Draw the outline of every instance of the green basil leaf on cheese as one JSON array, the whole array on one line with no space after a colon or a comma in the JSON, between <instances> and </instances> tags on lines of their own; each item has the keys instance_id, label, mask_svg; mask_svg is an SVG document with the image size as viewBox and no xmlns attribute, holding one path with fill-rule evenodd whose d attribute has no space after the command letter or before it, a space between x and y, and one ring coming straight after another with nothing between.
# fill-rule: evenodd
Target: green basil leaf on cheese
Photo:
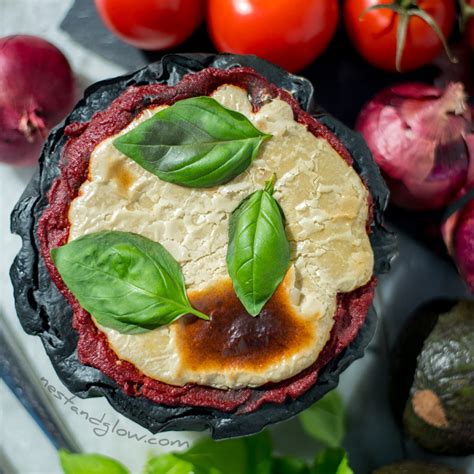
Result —
<instances>
[{"instance_id":1,"label":"green basil leaf on cheese","mask_svg":"<svg viewBox=\"0 0 474 474\"><path fill-rule=\"evenodd\" d=\"M290 260L290 246L285 231L285 221L283 213L278 203L273 197L274 181L274 176L271 181L267 182L264 189L255 192L242 201L231 215L229 227L229 242L227 254L227 266L236 294L248 312L253 316L258 315L265 304L270 298L283 279L288 269Z\"/></svg>"},{"instance_id":2,"label":"green basil leaf on cheese","mask_svg":"<svg viewBox=\"0 0 474 474\"><path fill-rule=\"evenodd\" d=\"M89 312L101 325L112 328L124 333L134 334L151 330L163 325L169 324L185 314L192 314L203 319L210 319L192 307L187 297L183 276L179 265L162 245L137 234L114 231L106 231L85 235L51 251L52 259L64 282L83 308Z\"/></svg>"},{"instance_id":3,"label":"green basil leaf on cheese","mask_svg":"<svg viewBox=\"0 0 474 474\"><path fill-rule=\"evenodd\" d=\"M60 450L59 455L60 461L64 474L128 474L129 472L121 463L109 457L97 454L74 454L64 450Z\"/></svg>"},{"instance_id":4,"label":"green basil leaf on cheese","mask_svg":"<svg viewBox=\"0 0 474 474\"><path fill-rule=\"evenodd\" d=\"M165 181L188 187L201 188L211 187L226 183L246 170L255 158L263 141L271 136L260 131L241 113L227 109L210 97L196 97L182 100L169 107L162 110L132 130L114 140L113 144L121 152L136 162L142 167Z\"/></svg>"}]
</instances>

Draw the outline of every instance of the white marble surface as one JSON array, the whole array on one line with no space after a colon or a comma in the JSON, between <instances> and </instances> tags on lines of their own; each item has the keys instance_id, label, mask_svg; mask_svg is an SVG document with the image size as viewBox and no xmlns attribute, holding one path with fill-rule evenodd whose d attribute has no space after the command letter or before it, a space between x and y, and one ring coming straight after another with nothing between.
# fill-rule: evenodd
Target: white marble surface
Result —
<instances>
[{"instance_id":1,"label":"white marble surface","mask_svg":"<svg viewBox=\"0 0 474 474\"><path fill-rule=\"evenodd\" d=\"M70 409L71 404L60 403L51 395L51 399L85 452L98 452L116 457L130 467L132 472L137 472L150 452L160 452L178 448L180 444L171 444L175 441L182 443L193 441L197 434L170 433L154 436L150 435L146 430L115 412L105 399L73 400L76 406L90 417L101 419L112 426L118 421L117 427L124 428L113 433L98 429L86 419L86 414L78 415ZM57 27L72 4L71 0L0 0L0 36L23 33L38 35L56 44L68 58L79 81L80 88L102 79L124 73L123 69L96 56L70 40L68 36ZM61 384L52 367L39 339L25 334L16 317L11 285L8 274L11 263L20 246L20 238L10 234L9 227L10 212L29 180L34 170L26 168L19 169L0 163L0 310L16 333L19 342L32 363L39 378L45 377L52 386L66 394L68 390ZM61 472L55 450L27 413L1 381L0 392L1 440L2 448L17 472L23 474L55 474Z\"/></svg>"},{"instance_id":2,"label":"white marble surface","mask_svg":"<svg viewBox=\"0 0 474 474\"><path fill-rule=\"evenodd\" d=\"M340 389L348 407L349 430L346 443L356 474L364 474L371 467L400 458L405 450L409 452L411 448L404 446L387 409L384 396L387 381L386 358L386 335L381 324L377 335L364 359L356 362L345 372L341 380ZM70 409L70 403L59 402L50 395L53 402L85 452L101 452L113 456L129 466L132 472L139 472L147 454L177 449L180 443L190 442L200 435L195 433L167 433L154 436L141 427L116 413L104 399L72 400L84 415L78 415ZM57 26L71 5L71 0L0 0L0 36L17 33L28 33L42 36L59 46L69 59L82 87L95 81L122 73L121 68L107 62L74 43ZM49 384L64 393L69 393L56 376L38 338L25 335L17 319L8 272L12 261L20 246L20 238L9 233L9 216L14 203L18 200L32 173L33 169L18 169L0 164L0 309L17 335L19 343L29 358L39 378L46 378ZM1 445L16 472L23 474L55 474L61 472L55 451L46 438L6 387L0 384ZM302 435L296 420L276 426L273 430L280 451L308 456L316 449L310 439ZM118 434L99 429L85 418L90 417L102 419L112 425L118 422L123 431ZM469 470L474 473L471 463ZM382 291L379 296L386 297Z\"/></svg>"}]
</instances>

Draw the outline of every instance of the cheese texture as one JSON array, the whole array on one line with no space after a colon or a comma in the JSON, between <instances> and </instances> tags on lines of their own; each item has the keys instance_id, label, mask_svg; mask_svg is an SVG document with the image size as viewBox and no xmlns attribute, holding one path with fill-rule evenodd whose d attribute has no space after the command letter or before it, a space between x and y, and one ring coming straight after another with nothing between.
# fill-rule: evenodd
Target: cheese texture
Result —
<instances>
[{"instance_id":1,"label":"cheese texture","mask_svg":"<svg viewBox=\"0 0 474 474\"><path fill-rule=\"evenodd\" d=\"M208 189L190 189L162 181L119 152L112 144L117 135L110 137L99 144L91 154L89 175L69 209L70 241L84 234L105 230L115 230L139 233L162 244L181 265L191 302L204 293L211 294L213 290L229 284L226 262L229 217L240 201L256 190L261 189L274 172L277 176L274 197L278 200L286 216L286 230L291 246L291 267L272 300L278 297L278 306L288 313L286 324L294 324L296 335L285 344L279 344L267 358L258 355L259 337L273 337L258 331L245 337L255 338L253 345L245 345L246 356L229 346L243 343L230 330L225 357L209 359L204 348L190 357L187 333L192 327L179 321L141 335L127 335L99 325L119 358L130 362L146 375L172 385L198 384L221 388L253 387L290 378L313 363L329 338L336 306L336 293L352 291L370 281L373 268L373 255L366 229L368 214L368 192L357 173L324 139L317 138L294 119L290 105L276 98L254 113L245 90L227 84L214 92L212 97L228 108L241 112L260 130L273 136L262 145L257 158L247 170L227 184ZM157 112L158 108L146 110L119 134L125 133ZM273 340L265 341L270 348Z\"/></svg>"}]
</instances>

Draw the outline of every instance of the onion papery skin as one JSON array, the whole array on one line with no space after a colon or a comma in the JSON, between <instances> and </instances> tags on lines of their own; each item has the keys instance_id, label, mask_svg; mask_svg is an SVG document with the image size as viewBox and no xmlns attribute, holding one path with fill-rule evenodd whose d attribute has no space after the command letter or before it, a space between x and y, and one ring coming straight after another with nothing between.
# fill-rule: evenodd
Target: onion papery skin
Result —
<instances>
[{"instance_id":1,"label":"onion papery skin","mask_svg":"<svg viewBox=\"0 0 474 474\"><path fill-rule=\"evenodd\" d=\"M441 208L454 200L464 190L474 186L474 136L473 113L468 106L463 86L459 83L450 83L444 90L433 86L421 83L407 83L384 89L365 105L360 113L356 123L356 128L364 137L376 161L381 168L391 192L391 201L398 206L414 210L429 210Z\"/></svg>"},{"instance_id":2,"label":"onion papery skin","mask_svg":"<svg viewBox=\"0 0 474 474\"><path fill-rule=\"evenodd\" d=\"M457 267L460 274L466 283L470 291L474 294L474 195L462 208L454 213L446 219L442 226L442 234L449 253L452 257Z\"/></svg>"},{"instance_id":3,"label":"onion papery skin","mask_svg":"<svg viewBox=\"0 0 474 474\"><path fill-rule=\"evenodd\" d=\"M19 166L33 166L38 160L43 143L50 129L60 121L71 110L76 98L74 78L68 61L58 48L41 38L27 35L18 35L0 38L0 161Z\"/></svg>"}]
</instances>

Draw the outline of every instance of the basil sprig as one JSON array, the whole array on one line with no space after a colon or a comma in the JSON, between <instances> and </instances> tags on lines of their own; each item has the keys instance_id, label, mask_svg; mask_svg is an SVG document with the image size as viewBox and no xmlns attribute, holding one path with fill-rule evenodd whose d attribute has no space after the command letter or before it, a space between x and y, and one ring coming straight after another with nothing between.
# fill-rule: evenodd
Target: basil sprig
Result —
<instances>
[{"instance_id":1,"label":"basil sprig","mask_svg":"<svg viewBox=\"0 0 474 474\"><path fill-rule=\"evenodd\" d=\"M229 242L227 254L227 268L237 295L249 314L256 317L273 294L287 272L290 260L290 247L285 231L285 220L283 212L278 203L273 197L275 175L271 180L267 182L263 190L256 191L241 202L231 215L229 227Z\"/></svg>"},{"instance_id":2,"label":"basil sprig","mask_svg":"<svg viewBox=\"0 0 474 474\"><path fill-rule=\"evenodd\" d=\"M121 463L107 456L96 454L78 454L69 452L61 449L59 452L60 461L64 474L129 474L128 469Z\"/></svg>"},{"instance_id":3,"label":"basil sprig","mask_svg":"<svg viewBox=\"0 0 474 474\"><path fill-rule=\"evenodd\" d=\"M256 435L235 439L230 439L217 442L211 439L205 438L198 441L187 451L157 454L148 458L141 474L322 474L355 474L349 465L347 455L343 448L328 448L318 451L313 463L308 463L299 458L291 456L276 456L274 452L273 440L268 431L264 431ZM60 451L60 459L64 474L129 474L128 470L118 462L104 456L96 454L74 454L64 451Z\"/></svg>"},{"instance_id":4,"label":"basil sprig","mask_svg":"<svg viewBox=\"0 0 474 474\"><path fill-rule=\"evenodd\" d=\"M324 444L329 447L336 448L340 446L343 440L345 433L345 413L343 400L336 390L332 390L314 404L299 415L299 419L304 430L317 441Z\"/></svg>"},{"instance_id":5,"label":"basil sprig","mask_svg":"<svg viewBox=\"0 0 474 474\"><path fill-rule=\"evenodd\" d=\"M196 97L179 101L167 108L160 111L134 129L113 141L114 146L145 169L166 181L187 187L204 188L226 183L246 170L255 158L263 141L271 136L261 132L242 114L226 108L210 97Z\"/></svg>"},{"instance_id":6,"label":"basil sprig","mask_svg":"<svg viewBox=\"0 0 474 474\"><path fill-rule=\"evenodd\" d=\"M186 314L192 314L203 319L210 319L206 315L193 308L188 299L185 288L184 279L179 265L162 245L137 234L114 231L106 231L86 235L51 251L52 259L64 282L83 308L89 312L101 325L112 328L124 333L135 334L147 331L169 323Z\"/></svg>"}]
</instances>

